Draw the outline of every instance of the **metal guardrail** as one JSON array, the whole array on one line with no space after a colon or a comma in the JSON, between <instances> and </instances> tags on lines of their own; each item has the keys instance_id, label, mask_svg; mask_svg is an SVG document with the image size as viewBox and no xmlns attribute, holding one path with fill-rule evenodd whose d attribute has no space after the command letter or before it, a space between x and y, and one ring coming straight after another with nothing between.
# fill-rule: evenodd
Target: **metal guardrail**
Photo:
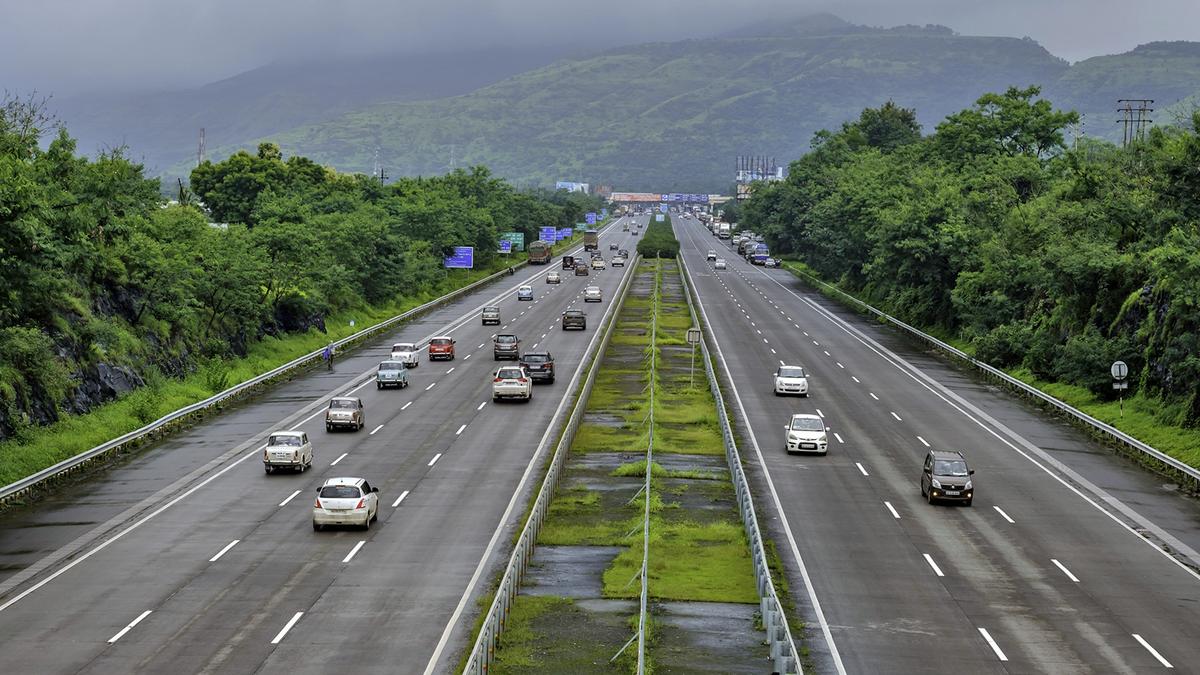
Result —
<instances>
[{"instance_id":1,"label":"metal guardrail","mask_svg":"<svg viewBox=\"0 0 1200 675\"><path fill-rule=\"evenodd\" d=\"M177 422L182 421L216 406L231 401L264 384L303 368L321 358L323 348L293 360L261 375L234 386L201 401L179 409L141 427L6 486L0 488L0 505L12 500L85 465L163 432ZM507 268L470 284L333 343L335 350L352 345L386 331L398 324L460 297L491 281L508 275ZM520 267L527 264L523 261L512 267Z\"/></svg>"},{"instance_id":2,"label":"metal guardrail","mask_svg":"<svg viewBox=\"0 0 1200 675\"><path fill-rule=\"evenodd\" d=\"M545 520L570 447L581 423L586 404L594 385L604 353L609 343L635 273L627 274L618 290L614 306L587 371L586 375L552 456L545 476L488 609L462 672L469 675L482 675L488 672L495 656L496 647L533 555L537 537ZM641 258L636 254L631 266L636 267Z\"/></svg>"},{"instance_id":3,"label":"metal guardrail","mask_svg":"<svg viewBox=\"0 0 1200 675\"><path fill-rule=\"evenodd\" d=\"M803 672L797 649L773 581L749 485L729 420L729 412L719 385L708 344L708 331L702 331L700 343L707 379L719 412L718 416L728 464L737 495L739 511L750 544L763 624L766 631L773 674L795 675ZM702 325L693 301L693 290L688 271L682 260L677 258L693 324Z\"/></svg>"},{"instance_id":4,"label":"metal guardrail","mask_svg":"<svg viewBox=\"0 0 1200 675\"><path fill-rule=\"evenodd\" d=\"M1102 421L1095 418L985 362L981 361L966 353L872 306L836 287L800 269L787 265L788 269L810 281L846 299L863 310L897 327L942 351L970 364L1024 394L1055 409L1096 432L1124 446L1146 460L1156 464L1166 473L1175 473L1180 477L1193 483L1193 492L1200 491L1200 470L1172 457Z\"/></svg>"}]
</instances>

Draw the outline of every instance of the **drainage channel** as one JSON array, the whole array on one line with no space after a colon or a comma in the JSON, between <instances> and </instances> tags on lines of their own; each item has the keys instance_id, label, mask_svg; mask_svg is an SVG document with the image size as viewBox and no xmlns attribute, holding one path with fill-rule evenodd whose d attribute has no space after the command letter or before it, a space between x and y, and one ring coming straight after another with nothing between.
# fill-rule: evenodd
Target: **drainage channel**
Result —
<instances>
[{"instance_id":1,"label":"drainage channel","mask_svg":"<svg viewBox=\"0 0 1200 675\"><path fill-rule=\"evenodd\" d=\"M758 673L769 667L753 568L725 458L715 403L703 375L691 377L692 352L684 337L691 322L679 270L674 260L647 260L637 270L570 451L528 572L501 638L490 673L602 673L635 671L638 618L646 499L650 500L650 538L648 564L649 617L646 637L648 665L661 672ZM649 494L645 493L646 449L652 433L654 448ZM657 318L657 345L651 346L651 321ZM653 386L655 406L652 422L648 407ZM652 382L649 350L656 349Z\"/></svg>"}]
</instances>

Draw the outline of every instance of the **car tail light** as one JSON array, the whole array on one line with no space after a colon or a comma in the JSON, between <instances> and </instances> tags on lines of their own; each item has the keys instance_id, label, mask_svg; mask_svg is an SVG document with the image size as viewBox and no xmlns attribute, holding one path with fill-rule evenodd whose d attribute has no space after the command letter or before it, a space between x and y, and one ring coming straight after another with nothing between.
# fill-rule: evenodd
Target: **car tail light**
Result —
<instances>
[{"instance_id":1,"label":"car tail light","mask_svg":"<svg viewBox=\"0 0 1200 675\"><path fill-rule=\"evenodd\" d=\"M314 508L318 509L322 509L323 507L318 497L315 501Z\"/></svg>"},{"instance_id":2,"label":"car tail light","mask_svg":"<svg viewBox=\"0 0 1200 675\"><path fill-rule=\"evenodd\" d=\"M493 381L497 383L502 382L503 378L499 377L496 377Z\"/></svg>"},{"instance_id":3,"label":"car tail light","mask_svg":"<svg viewBox=\"0 0 1200 675\"><path fill-rule=\"evenodd\" d=\"M524 377L521 377L517 379L518 382L523 384L528 382L528 379Z\"/></svg>"},{"instance_id":4,"label":"car tail light","mask_svg":"<svg viewBox=\"0 0 1200 675\"><path fill-rule=\"evenodd\" d=\"M365 504L365 498L359 501L355 508L360 509L364 508Z\"/></svg>"}]
</instances>

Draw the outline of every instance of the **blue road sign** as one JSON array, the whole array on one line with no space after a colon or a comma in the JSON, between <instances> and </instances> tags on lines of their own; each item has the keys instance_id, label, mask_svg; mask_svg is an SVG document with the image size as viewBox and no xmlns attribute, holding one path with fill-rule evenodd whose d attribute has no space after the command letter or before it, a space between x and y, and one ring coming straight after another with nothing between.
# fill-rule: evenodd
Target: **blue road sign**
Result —
<instances>
[{"instance_id":1,"label":"blue road sign","mask_svg":"<svg viewBox=\"0 0 1200 675\"><path fill-rule=\"evenodd\" d=\"M594 225L597 220L597 214L594 212L588 212L586 215L586 223L589 225Z\"/></svg>"},{"instance_id":2,"label":"blue road sign","mask_svg":"<svg viewBox=\"0 0 1200 675\"><path fill-rule=\"evenodd\" d=\"M453 254L444 258L444 267L448 269L457 268L469 269L473 268L473 258L474 248L469 246L461 246L453 248Z\"/></svg>"},{"instance_id":3,"label":"blue road sign","mask_svg":"<svg viewBox=\"0 0 1200 675\"><path fill-rule=\"evenodd\" d=\"M500 253L512 253L512 241L507 239L499 240L499 249L498 249Z\"/></svg>"},{"instance_id":4,"label":"blue road sign","mask_svg":"<svg viewBox=\"0 0 1200 675\"><path fill-rule=\"evenodd\" d=\"M541 227L539 230L539 239L549 243L554 243L556 240L557 228L552 226L548 227Z\"/></svg>"}]
</instances>

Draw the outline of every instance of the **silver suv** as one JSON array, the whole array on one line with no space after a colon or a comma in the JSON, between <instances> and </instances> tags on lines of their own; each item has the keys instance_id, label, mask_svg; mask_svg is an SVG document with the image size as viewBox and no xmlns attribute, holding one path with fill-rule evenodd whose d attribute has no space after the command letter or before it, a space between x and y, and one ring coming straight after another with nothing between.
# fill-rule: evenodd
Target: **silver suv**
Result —
<instances>
[{"instance_id":1,"label":"silver suv","mask_svg":"<svg viewBox=\"0 0 1200 675\"><path fill-rule=\"evenodd\" d=\"M970 507L973 499L973 475L975 470L970 469L962 453L958 451L929 450L924 461L920 484L922 494L931 505L936 501L956 501Z\"/></svg>"}]
</instances>

